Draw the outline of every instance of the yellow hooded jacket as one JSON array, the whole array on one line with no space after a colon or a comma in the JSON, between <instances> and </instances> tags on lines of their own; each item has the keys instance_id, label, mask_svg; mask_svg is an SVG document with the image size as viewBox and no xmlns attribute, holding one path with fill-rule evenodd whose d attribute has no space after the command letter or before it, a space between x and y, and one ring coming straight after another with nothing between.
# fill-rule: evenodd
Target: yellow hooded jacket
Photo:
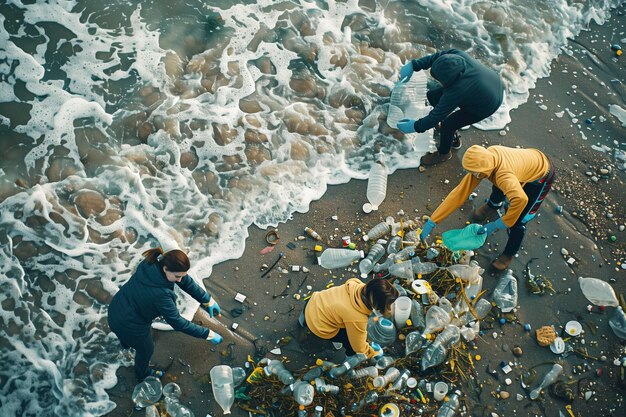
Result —
<instances>
[{"instance_id":1,"label":"yellow hooded jacket","mask_svg":"<svg viewBox=\"0 0 626 417\"><path fill-rule=\"evenodd\" d=\"M474 144L466 151L462 162L464 169L470 172L461 181L448 195L431 216L432 221L438 224L464 203L481 180L475 177L472 173L482 174L502 191L510 202L510 206L502 220L507 227L513 226L528 203L528 198L523 189L526 183L535 181L545 176L550 168L550 161L543 153L536 149L521 149L502 146L493 146L486 148Z\"/></svg>"},{"instance_id":2,"label":"yellow hooded jacket","mask_svg":"<svg viewBox=\"0 0 626 417\"><path fill-rule=\"evenodd\" d=\"M365 304L361 297L365 284L358 279L352 278L343 285L313 293L305 309L305 320L308 328L317 336L324 339L330 339L338 333L340 328L345 328L351 345L356 353L363 353L369 358L373 357L375 352L367 342L367 328L368 318L372 312Z\"/></svg>"}]
</instances>

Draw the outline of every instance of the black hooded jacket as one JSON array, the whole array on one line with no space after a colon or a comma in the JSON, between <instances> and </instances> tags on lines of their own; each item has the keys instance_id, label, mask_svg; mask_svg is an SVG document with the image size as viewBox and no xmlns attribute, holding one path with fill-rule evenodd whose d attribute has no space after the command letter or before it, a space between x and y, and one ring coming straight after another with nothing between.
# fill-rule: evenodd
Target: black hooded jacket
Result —
<instances>
[{"instance_id":1,"label":"black hooded jacket","mask_svg":"<svg viewBox=\"0 0 626 417\"><path fill-rule=\"evenodd\" d=\"M193 323L182 317L177 309L174 288L175 283L168 281L158 262L150 264L145 260L140 263L135 272L114 296L108 310L108 317L111 328L117 333L126 332L135 336L149 335L152 321L158 316L162 316L173 329L198 338L207 338L209 330ZM201 304L210 301L210 295L198 285L194 281L189 275L185 275L177 285Z\"/></svg>"},{"instance_id":2,"label":"black hooded jacket","mask_svg":"<svg viewBox=\"0 0 626 417\"><path fill-rule=\"evenodd\" d=\"M441 83L444 89L443 94L439 102L428 115L416 121L414 126L417 133L424 132L434 127L458 107L463 110L485 118L494 113L502 103L504 88L502 81L497 73L481 64L464 52L456 49L450 49L417 59L412 61L414 71L431 68L431 75Z\"/></svg>"}]
</instances>

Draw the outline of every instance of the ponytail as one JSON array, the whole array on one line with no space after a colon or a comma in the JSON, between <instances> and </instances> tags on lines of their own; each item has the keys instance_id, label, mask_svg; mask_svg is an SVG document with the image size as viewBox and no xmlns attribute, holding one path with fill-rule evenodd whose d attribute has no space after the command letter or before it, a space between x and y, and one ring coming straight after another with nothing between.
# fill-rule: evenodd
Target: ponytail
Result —
<instances>
[{"instance_id":1,"label":"ponytail","mask_svg":"<svg viewBox=\"0 0 626 417\"><path fill-rule=\"evenodd\" d=\"M187 272L190 268L190 262L188 257L182 250L178 249L171 250L165 253L161 247L157 247L145 251L143 255L148 263L151 264L158 262L161 267L165 266L170 272Z\"/></svg>"}]
</instances>

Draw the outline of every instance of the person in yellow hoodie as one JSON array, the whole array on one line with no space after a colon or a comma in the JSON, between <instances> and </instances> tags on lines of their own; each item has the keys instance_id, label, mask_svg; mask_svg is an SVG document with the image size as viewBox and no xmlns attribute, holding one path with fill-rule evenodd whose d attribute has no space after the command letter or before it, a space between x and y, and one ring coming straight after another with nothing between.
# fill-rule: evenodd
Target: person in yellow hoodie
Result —
<instances>
[{"instance_id":1,"label":"person in yellow hoodie","mask_svg":"<svg viewBox=\"0 0 626 417\"><path fill-rule=\"evenodd\" d=\"M300 323L303 327L307 327L312 333L321 338L342 344L348 357L358 353L363 353L369 358L383 354L367 343L367 325L369 317L374 309L383 315L390 313L391 304L397 299L399 292L387 279L372 279L365 284L360 279L352 278L342 285L315 292L308 301L300 318Z\"/></svg>"},{"instance_id":2,"label":"person in yellow hoodie","mask_svg":"<svg viewBox=\"0 0 626 417\"><path fill-rule=\"evenodd\" d=\"M504 215L486 224L482 231L490 235L500 229L509 228L509 237L504 250L491 264L497 271L506 269L521 246L525 233L526 225L535 215L546 195L549 191L555 178L554 168L547 156L536 149L523 149L500 146L483 147L478 145L473 145L464 154L462 162L463 167L468 173L449 194L434 212L423 228L420 237L423 241L428 237L434 227L462 205L483 179L487 179L493 184L491 195L486 204L478 208L473 214L473 222L482 223L486 220L495 218L506 197L510 205Z\"/></svg>"}]
</instances>

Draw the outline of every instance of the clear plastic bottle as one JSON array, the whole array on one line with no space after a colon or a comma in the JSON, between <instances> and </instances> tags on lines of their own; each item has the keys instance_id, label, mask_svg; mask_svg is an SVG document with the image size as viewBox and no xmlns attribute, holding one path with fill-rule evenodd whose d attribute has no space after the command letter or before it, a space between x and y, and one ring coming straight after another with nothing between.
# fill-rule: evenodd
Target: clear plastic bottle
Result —
<instances>
[{"instance_id":1,"label":"clear plastic bottle","mask_svg":"<svg viewBox=\"0 0 626 417\"><path fill-rule=\"evenodd\" d=\"M385 355L377 359L376 360L375 365L377 369L385 369L392 365L395 361L393 357Z\"/></svg>"},{"instance_id":2,"label":"clear plastic bottle","mask_svg":"<svg viewBox=\"0 0 626 417\"><path fill-rule=\"evenodd\" d=\"M394 264L395 260L395 255L397 254L390 254L385 261L386 262L375 264L373 268L373 272L379 272L384 270L388 270L390 266Z\"/></svg>"},{"instance_id":3,"label":"clear plastic bottle","mask_svg":"<svg viewBox=\"0 0 626 417\"><path fill-rule=\"evenodd\" d=\"M159 417L159 413L158 410L155 405L149 405L145 410L145 417Z\"/></svg>"},{"instance_id":4,"label":"clear plastic bottle","mask_svg":"<svg viewBox=\"0 0 626 417\"><path fill-rule=\"evenodd\" d=\"M586 278L580 277L578 280L579 284L584 296L592 303L599 306L606 306L617 307L619 303L613 289L609 283L596 278Z\"/></svg>"},{"instance_id":5,"label":"clear plastic bottle","mask_svg":"<svg viewBox=\"0 0 626 417\"><path fill-rule=\"evenodd\" d=\"M238 387L246 378L247 377L246 372L243 368L239 367L234 367L232 368L233 378L233 383L235 387Z\"/></svg>"},{"instance_id":6,"label":"clear plastic bottle","mask_svg":"<svg viewBox=\"0 0 626 417\"><path fill-rule=\"evenodd\" d=\"M363 240L366 241L375 240L388 234L390 230L390 225L386 222L381 222L368 231L366 235L363 236Z\"/></svg>"},{"instance_id":7,"label":"clear plastic bottle","mask_svg":"<svg viewBox=\"0 0 626 417\"><path fill-rule=\"evenodd\" d=\"M383 245L379 243L375 243L370 249L367 255L359 264L359 269L361 274L361 278L366 278L369 273L373 270L374 264L380 260L385 253L385 249Z\"/></svg>"},{"instance_id":8,"label":"clear plastic bottle","mask_svg":"<svg viewBox=\"0 0 626 417\"><path fill-rule=\"evenodd\" d=\"M352 412L354 412L360 409L365 406L365 405L370 404L378 400L379 396L379 394L375 391L368 391L362 399L357 403L353 404L352 408Z\"/></svg>"},{"instance_id":9,"label":"clear plastic bottle","mask_svg":"<svg viewBox=\"0 0 626 417\"><path fill-rule=\"evenodd\" d=\"M379 376L373 379L373 384L375 388L381 388L386 386L391 383L393 383L396 379L400 377L400 371L394 367L390 367L386 372L384 376Z\"/></svg>"},{"instance_id":10,"label":"clear plastic bottle","mask_svg":"<svg viewBox=\"0 0 626 417\"><path fill-rule=\"evenodd\" d=\"M401 373L400 377L395 380L391 387L392 392L393 391L397 391L401 390L406 382L410 375L410 371L406 370Z\"/></svg>"},{"instance_id":11,"label":"clear plastic bottle","mask_svg":"<svg viewBox=\"0 0 626 417\"><path fill-rule=\"evenodd\" d=\"M167 398L172 398L179 399L181 395L181 389L179 385L173 382L170 382L164 386L162 390L163 396Z\"/></svg>"},{"instance_id":12,"label":"clear plastic bottle","mask_svg":"<svg viewBox=\"0 0 626 417\"><path fill-rule=\"evenodd\" d=\"M367 329L368 338L372 341L383 347L391 345L396 339L396 330L394 324L388 319L376 316L369 317Z\"/></svg>"},{"instance_id":13,"label":"clear plastic bottle","mask_svg":"<svg viewBox=\"0 0 626 417\"><path fill-rule=\"evenodd\" d=\"M300 405L298 406L297 417L307 417L307 412L304 405Z\"/></svg>"},{"instance_id":14,"label":"clear plastic bottle","mask_svg":"<svg viewBox=\"0 0 626 417\"><path fill-rule=\"evenodd\" d=\"M316 378L314 382L316 390L321 393L328 393L335 394L335 395L339 393L339 387L336 385L326 383L322 378Z\"/></svg>"},{"instance_id":15,"label":"clear plastic bottle","mask_svg":"<svg viewBox=\"0 0 626 417\"><path fill-rule=\"evenodd\" d=\"M311 384L305 381L297 380L293 385L293 394L294 398L298 404L306 406L310 405L313 401L315 389Z\"/></svg>"},{"instance_id":16,"label":"clear plastic bottle","mask_svg":"<svg viewBox=\"0 0 626 417\"><path fill-rule=\"evenodd\" d=\"M187 407L184 405L179 403L173 410L171 414L169 415L172 417L194 417L194 413ZM228 413L223 413L226 414Z\"/></svg>"},{"instance_id":17,"label":"clear plastic bottle","mask_svg":"<svg viewBox=\"0 0 626 417\"><path fill-rule=\"evenodd\" d=\"M337 364L333 362L324 360L318 358L317 360L316 358L316 365L324 368L324 370L328 370L333 368L337 366Z\"/></svg>"},{"instance_id":18,"label":"clear plastic bottle","mask_svg":"<svg viewBox=\"0 0 626 417\"><path fill-rule=\"evenodd\" d=\"M412 299L412 307L410 317L413 326L419 329L424 329L425 325L425 316L423 308L421 303L417 299Z\"/></svg>"},{"instance_id":19,"label":"clear plastic bottle","mask_svg":"<svg viewBox=\"0 0 626 417\"><path fill-rule=\"evenodd\" d=\"M225 414L230 414L230 410L234 402L234 390L232 370L230 366L224 365L213 366L210 372L211 384L214 397L216 401L220 406Z\"/></svg>"},{"instance_id":20,"label":"clear plastic bottle","mask_svg":"<svg viewBox=\"0 0 626 417\"><path fill-rule=\"evenodd\" d=\"M422 370L425 370L431 367L436 366L443 362L447 355L449 348L460 340L460 331L458 327L454 325L448 325L437 337L433 343L427 347L422 356Z\"/></svg>"},{"instance_id":21,"label":"clear plastic bottle","mask_svg":"<svg viewBox=\"0 0 626 417\"><path fill-rule=\"evenodd\" d=\"M534 400L539 397L541 390L549 386L555 382L563 371L563 367L559 364L554 364L552 368L544 377L541 383L537 388L533 389L529 395L530 400Z\"/></svg>"},{"instance_id":22,"label":"clear plastic bottle","mask_svg":"<svg viewBox=\"0 0 626 417\"><path fill-rule=\"evenodd\" d=\"M387 168L384 162L384 157L381 153L376 161L372 166L369 172L367 188L367 198L371 206L371 210L376 211L384 200L386 196L387 184L387 179L388 175ZM363 210L367 212L367 209Z\"/></svg>"},{"instance_id":23,"label":"clear plastic bottle","mask_svg":"<svg viewBox=\"0 0 626 417\"><path fill-rule=\"evenodd\" d=\"M474 310L478 316L478 320L482 320L490 311L493 305L487 299L481 298L475 303ZM461 324L464 325L476 320L473 314L468 310L465 315L461 319Z\"/></svg>"},{"instance_id":24,"label":"clear plastic bottle","mask_svg":"<svg viewBox=\"0 0 626 417\"><path fill-rule=\"evenodd\" d=\"M402 248L402 237L397 235L393 237L392 237L389 242L387 248L387 253L390 254L394 254L399 252Z\"/></svg>"},{"instance_id":25,"label":"clear plastic bottle","mask_svg":"<svg viewBox=\"0 0 626 417\"><path fill-rule=\"evenodd\" d=\"M415 331L416 332L411 332L406 335L405 342L405 357L413 353L418 351L422 347L425 340L419 332Z\"/></svg>"},{"instance_id":26,"label":"clear plastic bottle","mask_svg":"<svg viewBox=\"0 0 626 417\"><path fill-rule=\"evenodd\" d=\"M136 407L143 408L158 402L162 394L162 386L161 382L158 378L151 376L147 377L141 382L135 386L132 395L132 399L136 406Z\"/></svg>"},{"instance_id":27,"label":"clear plastic bottle","mask_svg":"<svg viewBox=\"0 0 626 417\"><path fill-rule=\"evenodd\" d=\"M624 340L626 340L626 316L621 306L615 309L615 310L610 320L609 319L609 324L615 335Z\"/></svg>"},{"instance_id":28,"label":"clear plastic bottle","mask_svg":"<svg viewBox=\"0 0 626 417\"><path fill-rule=\"evenodd\" d=\"M413 245L409 245L411 246L407 246L394 255L394 262L399 262L407 260L414 256L415 256L415 246Z\"/></svg>"},{"instance_id":29,"label":"clear plastic bottle","mask_svg":"<svg viewBox=\"0 0 626 417\"><path fill-rule=\"evenodd\" d=\"M294 378L290 372L286 369L281 361L275 360L270 360L268 364L264 369L266 375L276 375L281 382L286 385L294 384Z\"/></svg>"},{"instance_id":30,"label":"clear plastic bottle","mask_svg":"<svg viewBox=\"0 0 626 417\"><path fill-rule=\"evenodd\" d=\"M429 308L426 314L425 321L425 325L424 334L431 334L438 331L442 330L450 321L450 314L440 307L436 305Z\"/></svg>"},{"instance_id":31,"label":"clear plastic bottle","mask_svg":"<svg viewBox=\"0 0 626 417\"><path fill-rule=\"evenodd\" d=\"M394 276L401 278L410 280L414 279L416 274L421 274L425 275L434 272L438 268L437 264L429 262L420 262L419 258L412 258L412 259L397 263L389 267L389 273Z\"/></svg>"},{"instance_id":32,"label":"clear plastic bottle","mask_svg":"<svg viewBox=\"0 0 626 417\"><path fill-rule=\"evenodd\" d=\"M364 362L368 357L362 353L358 353L354 355L347 358L342 365L332 368L329 372L329 376L334 379L342 375Z\"/></svg>"},{"instance_id":33,"label":"clear plastic bottle","mask_svg":"<svg viewBox=\"0 0 626 417\"><path fill-rule=\"evenodd\" d=\"M448 401L444 402L438 410L437 417L454 417L459 409L459 394L456 392L449 396Z\"/></svg>"},{"instance_id":34,"label":"clear plastic bottle","mask_svg":"<svg viewBox=\"0 0 626 417\"><path fill-rule=\"evenodd\" d=\"M317 378L321 377L324 371L324 367L320 366L316 366L308 371L303 375L301 379L308 382L312 381L316 378Z\"/></svg>"},{"instance_id":35,"label":"clear plastic bottle","mask_svg":"<svg viewBox=\"0 0 626 417\"><path fill-rule=\"evenodd\" d=\"M517 280L513 275L513 271L509 269L503 277L502 276L493 291L493 299L497 306L504 312L510 312L516 307L518 299L518 291Z\"/></svg>"},{"instance_id":36,"label":"clear plastic bottle","mask_svg":"<svg viewBox=\"0 0 626 417\"><path fill-rule=\"evenodd\" d=\"M480 281L480 276L484 271L478 264L476 261L472 261L469 265L457 264L451 265L446 268L453 276L460 279L466 283L472 284L476 284Z\"/></svg>"},{"instance_id":37,"label":"clear plastic bottle","mask_svg":"<svg viewBox=\"0 0 626 417\"><path fill-rule=\"evenodd\" d=\"M327 248L318 259L318 264L326 269L335 269L349 266L355 261L364 257L364 252L357 250L338 248Z\"/></svg>"},{"instance_id":38,"label":"clear plastic bottle","mask_svg":"<svg viewBox=\"0 0 626 417\"><path fill-rule=\"evenodd\" d=\"M374 366L368 366L366 367L349 371L349 377L352 379L358 379L366 377L370 377L374 378L378 376L378 369Z\"/></svg>"},{"instance_id":39,"label":"clear plastic bottle","mask_svg":"<svg viewBox=\"0 0 626 417\"><path fill-rule=\"evenodd\" d=\"M323 407L319 405L316 405L314 409L314 413L313 417L322 417L323 413Z\"/></svg>"}]
</instances>

